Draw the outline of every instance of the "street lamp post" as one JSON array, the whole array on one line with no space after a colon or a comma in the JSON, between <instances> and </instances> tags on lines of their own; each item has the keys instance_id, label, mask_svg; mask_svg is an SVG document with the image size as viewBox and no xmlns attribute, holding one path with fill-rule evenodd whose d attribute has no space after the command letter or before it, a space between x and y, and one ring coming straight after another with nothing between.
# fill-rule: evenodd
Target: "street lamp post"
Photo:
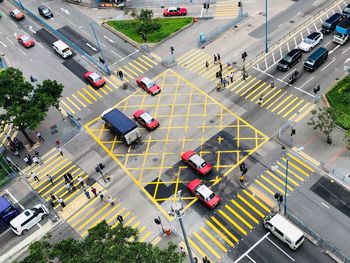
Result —
<instances>
[{"instance_id":1,"label":"street lamp post","mask_svg":"<svg viewBox=\"0 0 350 263\"><path fill-rule=\"evenodd\" d=\"M268 50L268 0L265 0L265 51L267 54Z\"/></svg>"},{"instance_id":2,"label":"street lamp post","mask_svg":"<svg viewBox=\"0 0 350 263\"><path fill-rule=\"evenodd\" d=\"M188 252L189 258L191 263L195 263L194 262L190 246L188 241L187 236L184 225L182 220L182 216L184 215L183 207L184 208L182 203L181 200L181 191L180 189L177 193L177 195L179 199L179 201L176 200L175 204L171 207L171 212L170 210L169 215L176 215L177 219L178 218L182 232L186 246Z\"/></svg>"},{"instance_id":3,"label":"street lamp post","mask_svg":"<svg viewBox=\"0 0 350 263\"><path fill-rule=\"evenodd\" d=\"M289 159L285 154L286 162L286 167L285 176L286 174L285 181L284 198L284 215L286 215L287 207L287 193L288 179L288 175L289 163ZM286 149L283 145L282 150L286 150Z\"/></svg>"}]
</instances>

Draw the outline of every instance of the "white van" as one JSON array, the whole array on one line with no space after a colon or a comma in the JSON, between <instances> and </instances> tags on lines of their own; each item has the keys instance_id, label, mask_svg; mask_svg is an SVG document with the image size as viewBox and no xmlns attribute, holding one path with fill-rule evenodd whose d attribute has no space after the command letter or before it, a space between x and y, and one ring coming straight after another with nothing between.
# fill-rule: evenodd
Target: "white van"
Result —
<instances>
[{"instance_id":1,"label":"white van","mask_svg":"<svg viewBox=\"0 0 350 263\"><path fill-rule=\"evenodd\" d=\"M272 212L265 217L263 221L264 227L268 229L277 237L282 241L288 244L291 249L295 250L303 243L304 239L304 235L302 231L295 226L285 218L275 212Z\"/></svg>"},{"instance_id":2,"label":"white van","mask_svg":"<svg viewBox=\"0 0 350 263\"><path fill-rule=\"evenodd\" d=\"M26 232L34 226L43 219L49 214L49 210L43 205L42 204L38 204L31 209L27 209L25 210L12 220L10 221L10 225L15 234L20 235L24 234Z\"/></svg>"},{"instance_id":3,"label":"white van","mask_svg":"<svg viewBox=\"0 0 350 263\"><path fill-rule=\"evenodd\" d=\"M60 40L59 40L53 43L53 49L60 55L64 58L66 58L72 55L72 53L71 48L62 41Z\"/></svg>"}]
</instances>

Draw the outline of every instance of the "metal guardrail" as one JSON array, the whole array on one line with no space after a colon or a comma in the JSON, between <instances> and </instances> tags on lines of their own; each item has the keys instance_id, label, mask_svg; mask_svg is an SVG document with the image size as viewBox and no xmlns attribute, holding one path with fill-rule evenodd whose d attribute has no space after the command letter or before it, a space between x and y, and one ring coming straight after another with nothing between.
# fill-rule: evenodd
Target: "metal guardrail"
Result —
<instances>
[{"instance_id":1,"label":"metal guardrail","mask_svg":"<svg viewBox=\"0 0 350 263\"><path fill-rule=\"evenodd\" d=\"M28 9L24 7L22 3L15 0L12 0L15 4L16 5L22 9L30 16L39 23L52 34L63 41L72 48L79 53L93 64L97 66L100 70L104 72L108 75L108 73L105 67L101 65L99 61L93 57L91 56L78 46L61 33L49 25L43 20Z\"/></svg>"},{"instance_id":2,"label":"metal guardrail","mask_svg":"<svg viewBox=\"0 0 350 263\"><path fill-rule=\"evenodd\" d=\"M346 256L333 245L328 242L306 225L300 220L289 212L287 211L286 215L288 219L298 226L301 229L307 234L309 235L317 241L317 244L321 246L322 248L327 250L341 260L346 263L350 263L350 259Z\"/></svg>"},{"instance_id":3,"label":"metal guardrail","mask_svg":"<svg viewBox=\"0 0 350 263\"><path fill-rule=\"evenodd\" d=\"M207 35L203 41L198 40L198 47L202 47L214 40L223 33L236 25L248 17L248 13L243 14L243 15L236 18L232 20L226 24L214 30L214 31Z\"/></svg>"}]
</instances>

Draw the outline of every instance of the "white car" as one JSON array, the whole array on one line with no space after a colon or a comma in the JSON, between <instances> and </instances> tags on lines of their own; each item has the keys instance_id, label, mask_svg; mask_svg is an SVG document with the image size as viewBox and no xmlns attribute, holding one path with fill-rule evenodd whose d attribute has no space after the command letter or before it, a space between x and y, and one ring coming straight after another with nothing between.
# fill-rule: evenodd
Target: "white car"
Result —
<instances>
[{"instance_id":1,"label":"white car","mask_svg":"<svg viewBox=\"0 0 350 263\"><path fill-rule=\"evenodd\" d=\"M16 217L10 221L10 224L11 228L15 234L20 235L24 234L26 232L42 220L49 214L49 210L43 205L41 204L37 204L39 205L35 205L32 209L27 209L25 210Z\"/></svg>"},{"instance_id":2,"label":"white car","mask_svg":"<svg viewBox=\"0 0 350 263\"><path fill-rule=\"evenodd\" d=\"M323 34L320 32L313 32L302 41L298 46L299 49L303 51L308 52L312 49L317 45L322 42L323 38Z\"/></svg>"}]
</instances>

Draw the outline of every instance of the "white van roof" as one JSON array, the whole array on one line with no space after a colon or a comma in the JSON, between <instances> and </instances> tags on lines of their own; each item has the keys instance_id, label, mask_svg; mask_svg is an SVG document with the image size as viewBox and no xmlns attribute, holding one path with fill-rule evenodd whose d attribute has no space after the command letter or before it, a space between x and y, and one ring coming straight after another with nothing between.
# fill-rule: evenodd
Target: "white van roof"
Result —
<instances>
[{"instance_id":1,"label":"white van roof","mask_svg":"<svg viewBox=\"0 0 350 263\"><path fill-rule=\"evenodd\" d=\"M25 210L12 220L10 222L11 225L15 227L21 224L28 219L28 217L32 216L33 215L33 211L31 209L27 209Z\"/></svg>"},{"instance_id":2,"label":"white van roof","mask_svg":"<svg viewBox=\"0 0 350 263\"><path fill-rule=\"evenodd\" d=\"M63 42L64 41L59 40L55 42L54 41L53 45L62 50L68 47L68 45Z\"/></svg>"},{"instance_id":3,"label":"white van roof","mask_svg":"<svg viewBox=\"0 0 350 263\"><path fill-rule=\"evenodd\" d=\"M272 225L285 234L285 236L289 238L292 242L296 242L298 240L303 236L303 232L286 219L279 214L275 214L269 221Z\"/></svg>"}]
</instances>

